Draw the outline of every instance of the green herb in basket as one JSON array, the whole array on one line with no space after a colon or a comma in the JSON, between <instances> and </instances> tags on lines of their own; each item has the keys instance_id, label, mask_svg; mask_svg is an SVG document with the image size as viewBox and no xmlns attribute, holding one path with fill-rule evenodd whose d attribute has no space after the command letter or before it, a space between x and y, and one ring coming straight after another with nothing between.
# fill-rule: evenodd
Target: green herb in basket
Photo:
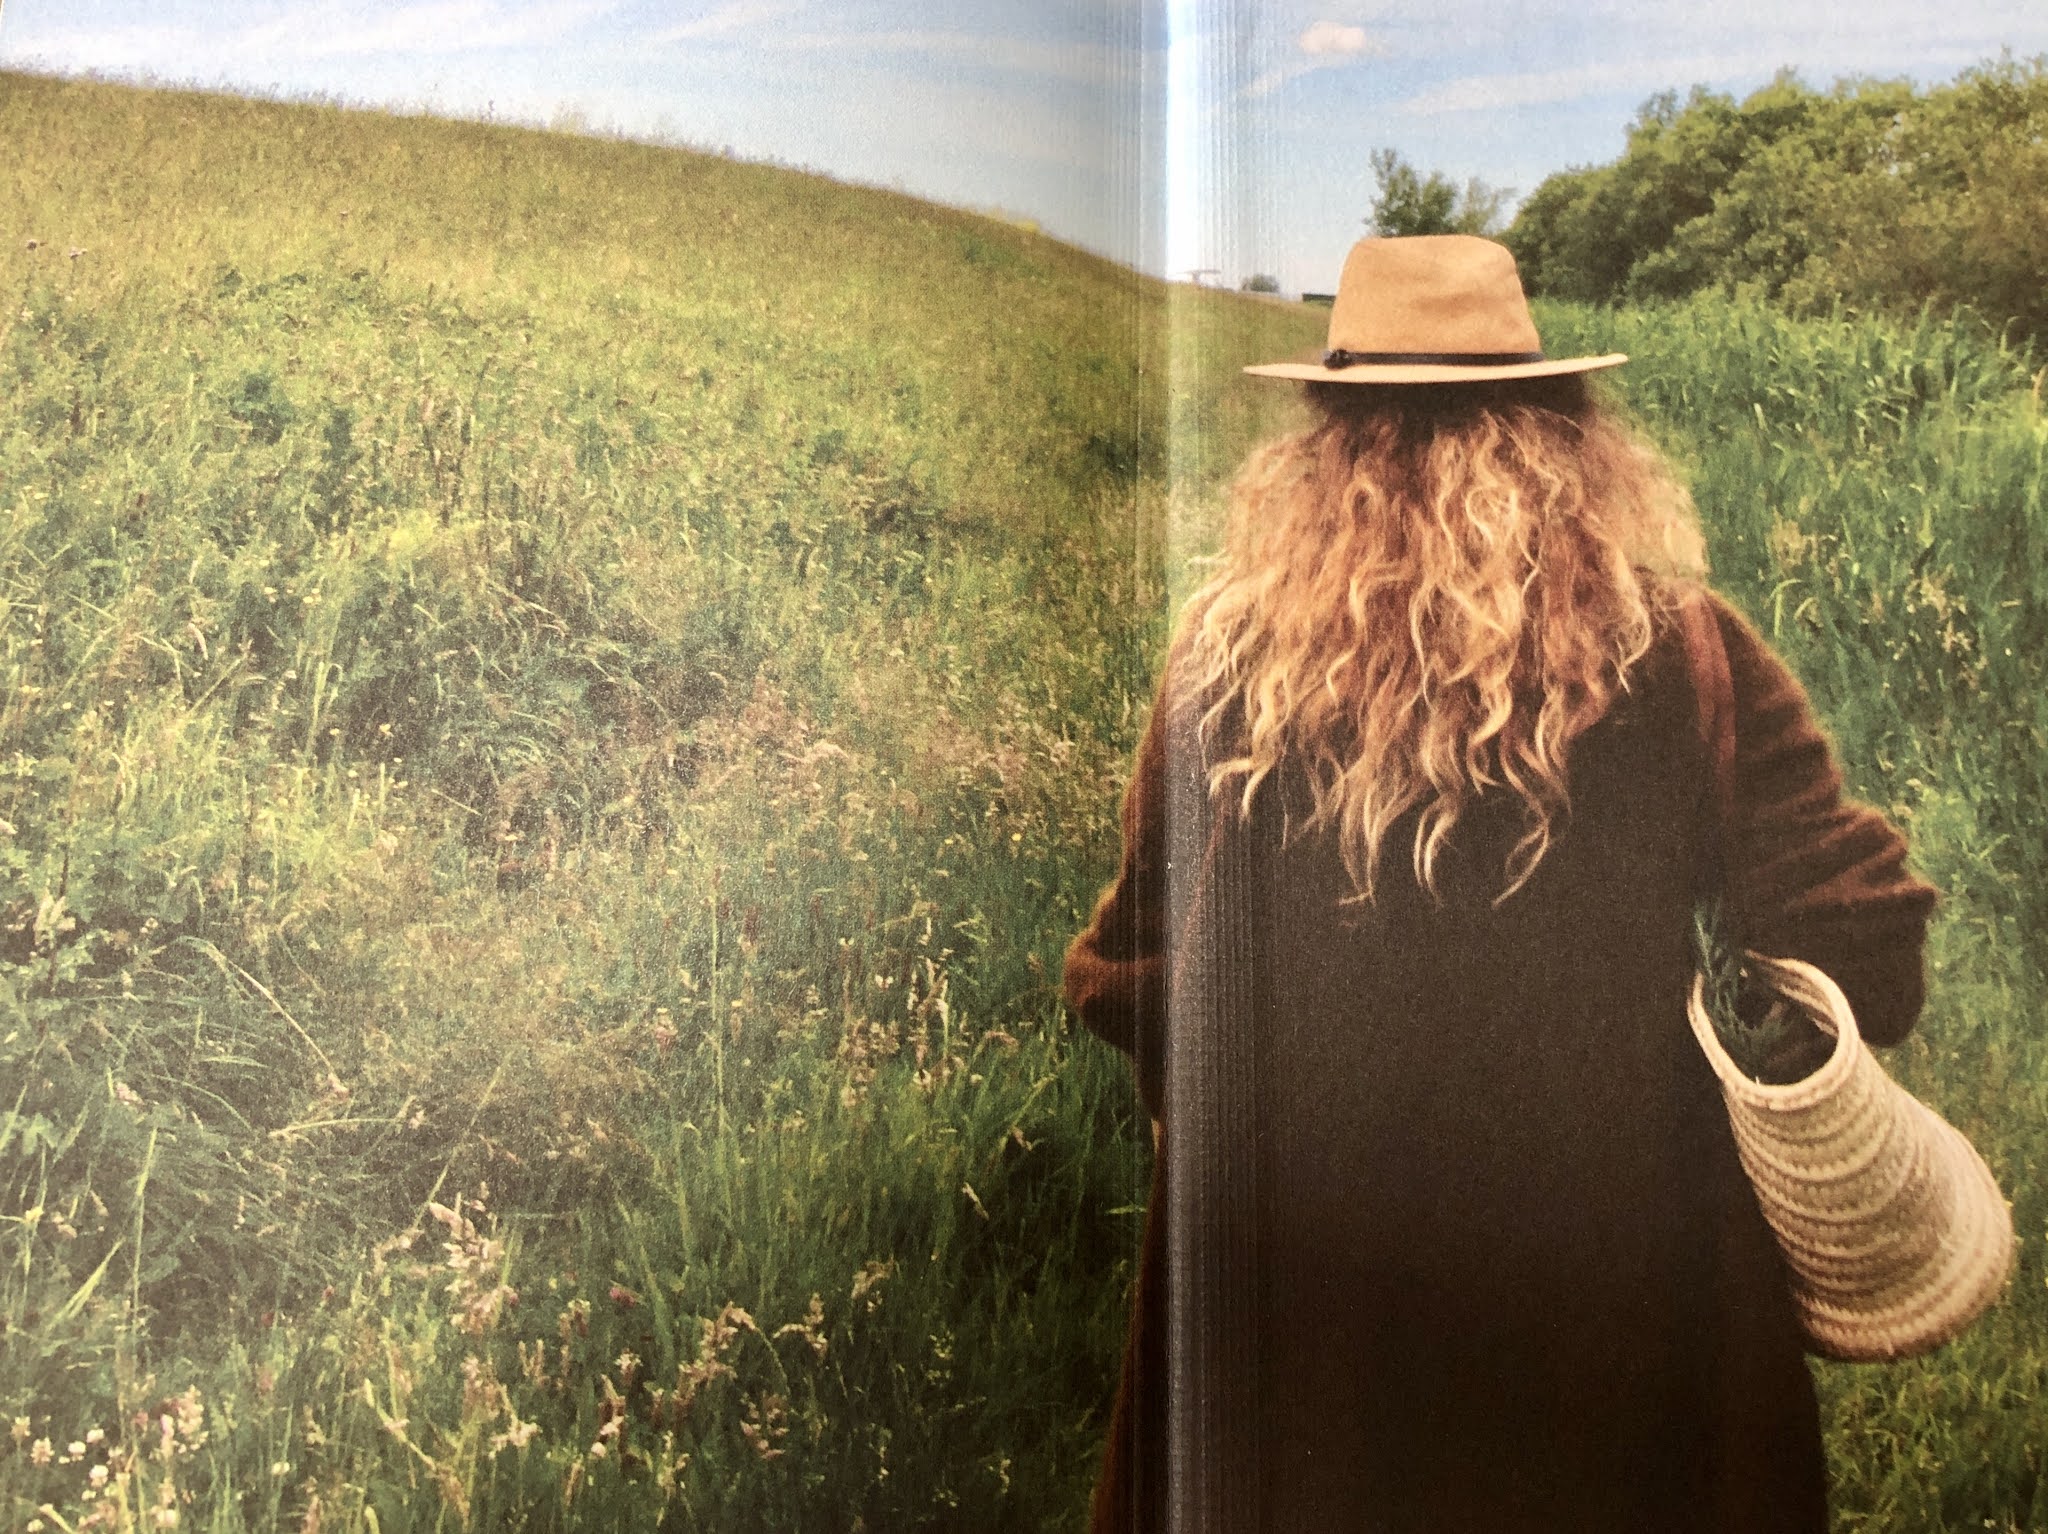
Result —
<instances>
[{"instance_id":1,"label":"green herb in basket","mask_svg":"<svg viewBox=\"0 0 2048 1534\"><path fill-rule=\"evenodd\" d=\"M1804 1079L1826 1061L1833 1049L1833 1037L1815 1025L1806 1013L1773 990L1741 960L1741 950L1726 939L1719 901L1705 901L1696 906L1694 924L1695 957L1701 975L1705 1010L1724 1049L1743 1073L1759 1083L1784 1084Z\"/></svg>"}]
</instances>

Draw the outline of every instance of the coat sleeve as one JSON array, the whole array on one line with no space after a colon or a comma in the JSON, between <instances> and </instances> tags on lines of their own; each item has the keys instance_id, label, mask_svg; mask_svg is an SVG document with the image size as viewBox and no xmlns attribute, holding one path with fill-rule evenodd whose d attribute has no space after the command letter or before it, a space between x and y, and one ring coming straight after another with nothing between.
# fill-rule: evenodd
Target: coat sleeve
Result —
<instances>
[{"instance_id":1,"label":"coat sleeve","mask_svg":"<svg viewBox=\"0 0 2048 1534\"><path fill-rule=\"evenodd\" d=\"M1758 633L1729 605L1717 598L1712 602L1727 653L1734 712L1733 807L1723 840L1727 890L1744 943L1760 952L1802 958L1826 971L1843 989L1864 1036L1875 1045L1895 1044L1912 1028L1924 1001L1924 936L1937 892L1906 869L1906 840L1877 810L1844 797L1842 776L1801 686Z\"/></svg>"},{"instance_id":2,"label":"coat sleeve","mask_svg":"<svg viewBox=\"0 0 2048 1534\"><path fill-rule=\"evenodd\" d=\"M1168 980L1167 776L1169 763L1169 704L1163 687L1139 746L1122 809L1123 852L1116 880L1100 897L1090 924L1071 944L1066 955L1063 982L1067 1004L1084 1025L1132 1058L1137 1084L1151 1117L1160 1119L1163 1099L1163 1040Z\"/></svg>"}]
</instances>

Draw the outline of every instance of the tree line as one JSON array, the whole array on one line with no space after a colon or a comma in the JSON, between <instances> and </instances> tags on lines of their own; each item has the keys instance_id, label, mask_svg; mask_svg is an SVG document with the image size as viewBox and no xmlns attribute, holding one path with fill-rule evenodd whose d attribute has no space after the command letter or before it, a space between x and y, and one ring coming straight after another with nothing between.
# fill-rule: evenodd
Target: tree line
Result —
<instances>
[{"instance_id":1,"label":"tree line","mask_svg":"<svg viewBox=\"0 0 2048 1534\"><path fill-rule=\"evenodd\" d=\"M1629 126L1625 151L1610 164L1572 169L1549 177L1522 203L1501 238L1514 250L1531 293L1601 303L1644 302L1711 290L1770 299L1795 312L1824 311L1837 303L1868 310L1967 307L2022 336L2048 337L2048 61L2005 57L1923 91L1909 82L1852 78L1815 90L1789 70L1743 100L1702 87L1652 96ZM1494 232L1505 194L1476 182L1460 188L1437 173L1422 177L1389 150L1372 161L1379 188L1369 222L1378 233Z\"/></svg>"}]
</instances>

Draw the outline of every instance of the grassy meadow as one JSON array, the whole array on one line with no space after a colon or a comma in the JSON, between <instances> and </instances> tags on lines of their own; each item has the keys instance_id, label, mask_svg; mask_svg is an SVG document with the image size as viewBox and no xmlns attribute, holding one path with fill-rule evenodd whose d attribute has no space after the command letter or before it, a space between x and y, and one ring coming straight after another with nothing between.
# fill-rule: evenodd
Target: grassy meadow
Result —
<instances>
[{"instance_id":1,"label":"grassy meadow","mask_svg":"<svg viewBox=\"0 0 2048 1534\"><path fill-rule=\"evenodd\" d=\"M1068 1030L1056 1000L1059 959L1114 857L1116 792L1166 619L1158 551L1164 397L1139 341L1164 335L1165 289L1032 233L893 196L704 156L561 136L5 77L1 84L0 530L5 664L0 1297L0 1519L238 1527L1052 1528L1075 1523L1094 1466L1121 1336L1146 1172L1120 1059ZM1296 311L1223 305L1226 325L1307 333Z\"/></svg>"},{"instance_id":2,"label":"grassy meadow","mask_svg":"<svg viewBox=\"0 0 2048 1534\"><path fill-rule=\"evenodd\" d=\"M1160 285L1019 227L775 169L605 140L0 75L0 992L0 1527L251 1530L1078 1528L1106 1419L1149 1167L1122 1061L1072 1028L1057 1002L1059 954L1114 864L1117 797L1170 618L1233 462L1294 407L1236 364L1317 344L1323 312ZM1900 815L1944 896L1929 1017L1893 1067L1973 1134L2015 1199L2023 1260L2009 1300L1961 1343L1920 1363L1822 1370L1842 1529L2048 1529L2048 1292L2044 1292L2048 959L2048 431L2028 361L1963 325L1807 320L1704 300L1657 313L1546 307L1549 344L1634 352L1616 389L1692 476L1722 581L1814 687L1860 790Z\"/></svg>"}]
</instances>

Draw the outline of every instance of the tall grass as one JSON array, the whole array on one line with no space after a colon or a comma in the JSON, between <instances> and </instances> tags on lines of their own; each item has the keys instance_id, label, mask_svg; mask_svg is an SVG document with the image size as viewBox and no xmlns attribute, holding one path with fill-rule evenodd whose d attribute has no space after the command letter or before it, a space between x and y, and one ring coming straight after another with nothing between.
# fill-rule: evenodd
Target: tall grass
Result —
<instances>
[{"instance_id":1,"label":"tall grass","mask_svg":"<svg viewBox=\"0 0 2048 1534\"><path fill-rule=\"evenodd\" d=\"M1059 956L1115 856L1115 784L1144 709L1162 621L1163 394L1151 385L1164 290L1029 232L899 198L696 155L516 131L0 76L0 132L14 153L0 192L0 668L0 961L0 1319L0 1513L13 1525L304 1527L1053 1528L1078 1522L1120 1346L1145 1170L1120 1062L1067 1027L1055 999ZM1285 333L1298 315L1215 300Z\"/></svg>"}]
</instances>

